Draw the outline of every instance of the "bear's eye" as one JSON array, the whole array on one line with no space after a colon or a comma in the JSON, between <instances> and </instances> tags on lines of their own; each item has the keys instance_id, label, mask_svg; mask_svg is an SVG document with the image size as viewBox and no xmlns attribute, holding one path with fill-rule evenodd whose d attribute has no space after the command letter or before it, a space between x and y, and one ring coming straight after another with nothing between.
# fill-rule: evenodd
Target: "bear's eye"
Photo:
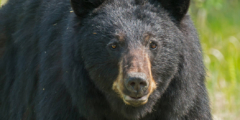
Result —
<instances>
[{"instance_id":1,"label":"bear's eye","mask_svg":"<svg viewBox=\"0 0 240 120\"><path fill-rule=\"evenodd\" d=\"M155 50L157 48L157 44L153 42L151 42L150 45L150 49Z\"/></svg>"},{"instance_id":2,"label":"bear's eye","mask_svg":"<svg viewBox=\"0 0 240 120\"><path fill-rule=\"evenodd\" d=\"M112 49L116 49L117 47L117 45L116 44L112 44L111 47Z\"/></svg>"},{"instance_id":3,"label":"bear's eye","mask_svg":"<svg viewBox=\"0 0 240 120\"><path fill-rule=\"evenodd\" d=\"M107 44L108 49L114 51L119 49L120 47L118 43L116 42L111 42Z\"/></svg>"},{"instance_id":4,"label":"bear's eye","mask_svg":"<svg viewBox=\"0 0 240 120\"><path fill-rule=\"evenodd\" d=\"M118 44L116 43L111 43L107 46L112 50L116 50L118 48Z\"/></svg>"}]
</instances>

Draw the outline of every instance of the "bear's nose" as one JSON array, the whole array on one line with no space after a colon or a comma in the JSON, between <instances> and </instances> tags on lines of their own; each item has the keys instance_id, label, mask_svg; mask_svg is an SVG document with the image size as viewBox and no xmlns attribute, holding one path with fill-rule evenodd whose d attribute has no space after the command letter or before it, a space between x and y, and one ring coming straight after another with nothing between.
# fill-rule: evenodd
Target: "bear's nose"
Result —
<instances>
[{"instance_id":1,"label":"bear's nose","mask_svg":"<svg viewBox=\"0 0 240 120\"><path fill-rule=\"evenodd\" d=\"M138 95L144 94L147 89L148 89L149 83L147 79L146 74L142 73L130 73L130 75L129 73L125 82L125 85L127 89L130 92L134 94L140 94Z\"/></svg>"}]
</instances>

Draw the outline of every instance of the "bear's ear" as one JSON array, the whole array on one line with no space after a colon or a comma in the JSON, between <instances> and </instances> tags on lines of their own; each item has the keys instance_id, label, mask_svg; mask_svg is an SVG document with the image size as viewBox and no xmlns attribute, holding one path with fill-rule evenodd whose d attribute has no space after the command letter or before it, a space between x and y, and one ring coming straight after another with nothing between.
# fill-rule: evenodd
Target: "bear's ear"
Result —
<instances>
[{"instance_id":1,"label":"bear's ear","mask_svg":"<svg viewBox=\"0 0 240 120\"><path fill-rule=\"evenodd\" d=\"M87 14L94 9L100 6L104 1L105 0L71 0L71 5L73 9L73 10L77 16L83 16Z\"/></svg>"},{"instance_id":2,"label":"bear's ear","mask_svg":"<svg viewBox=\"0 0 240 120\"><path fill-rule=\"evenodd\" d=\"M181 21L183 17L184 17L188 10L190 4L190 0L158 0L165 9L170 12L177 21Z\"/></svg>"}]
</instances>

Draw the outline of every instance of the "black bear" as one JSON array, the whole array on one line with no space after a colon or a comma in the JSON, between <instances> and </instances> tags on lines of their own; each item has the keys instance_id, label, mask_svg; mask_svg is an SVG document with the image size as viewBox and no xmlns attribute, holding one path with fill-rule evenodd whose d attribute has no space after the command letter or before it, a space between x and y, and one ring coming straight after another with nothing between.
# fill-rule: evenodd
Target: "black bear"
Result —
<instances>
[{"instance_id":1,"label":"black bear","mask_svg":"<svg viewBox=\"0 0 240 120\"><path fill-rule=\"evenodd\" d=\"M2 7L0 11L0 119L3 120L212 120L211 116L208 97L204 82L205 76L204 65L202 61L202 55L201 48L197 34L190 17L187 13L189 6L191 0L70 0L9 0L7 4Z\"/></svg>"}]
</instances>

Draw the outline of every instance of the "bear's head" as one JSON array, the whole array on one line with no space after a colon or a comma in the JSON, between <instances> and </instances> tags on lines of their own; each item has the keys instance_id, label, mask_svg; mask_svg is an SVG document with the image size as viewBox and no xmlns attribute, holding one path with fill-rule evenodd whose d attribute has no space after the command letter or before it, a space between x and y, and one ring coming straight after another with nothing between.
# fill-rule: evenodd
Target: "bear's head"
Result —
<instances>
[{"instance_id":1,"label":"bear's head","mask_svg":"<svg viewBox=\"0 0 240 120\"><path fill-rule=\"evenodd\" d=\"M152 112L154 106L164 93L173 78L177 72L179 65L181 49L181 39L184 39L183 33L179 30L179 26L188 9L190 0L108 0L71 0L72 7L80 22L78 25L79 30L78 33L79 44L81 53L80 56L91 80L94 84L106 97L112 109L122 114L131 118L138 118L144 116L148 113Z\"/></svg>"}]
</instances>

